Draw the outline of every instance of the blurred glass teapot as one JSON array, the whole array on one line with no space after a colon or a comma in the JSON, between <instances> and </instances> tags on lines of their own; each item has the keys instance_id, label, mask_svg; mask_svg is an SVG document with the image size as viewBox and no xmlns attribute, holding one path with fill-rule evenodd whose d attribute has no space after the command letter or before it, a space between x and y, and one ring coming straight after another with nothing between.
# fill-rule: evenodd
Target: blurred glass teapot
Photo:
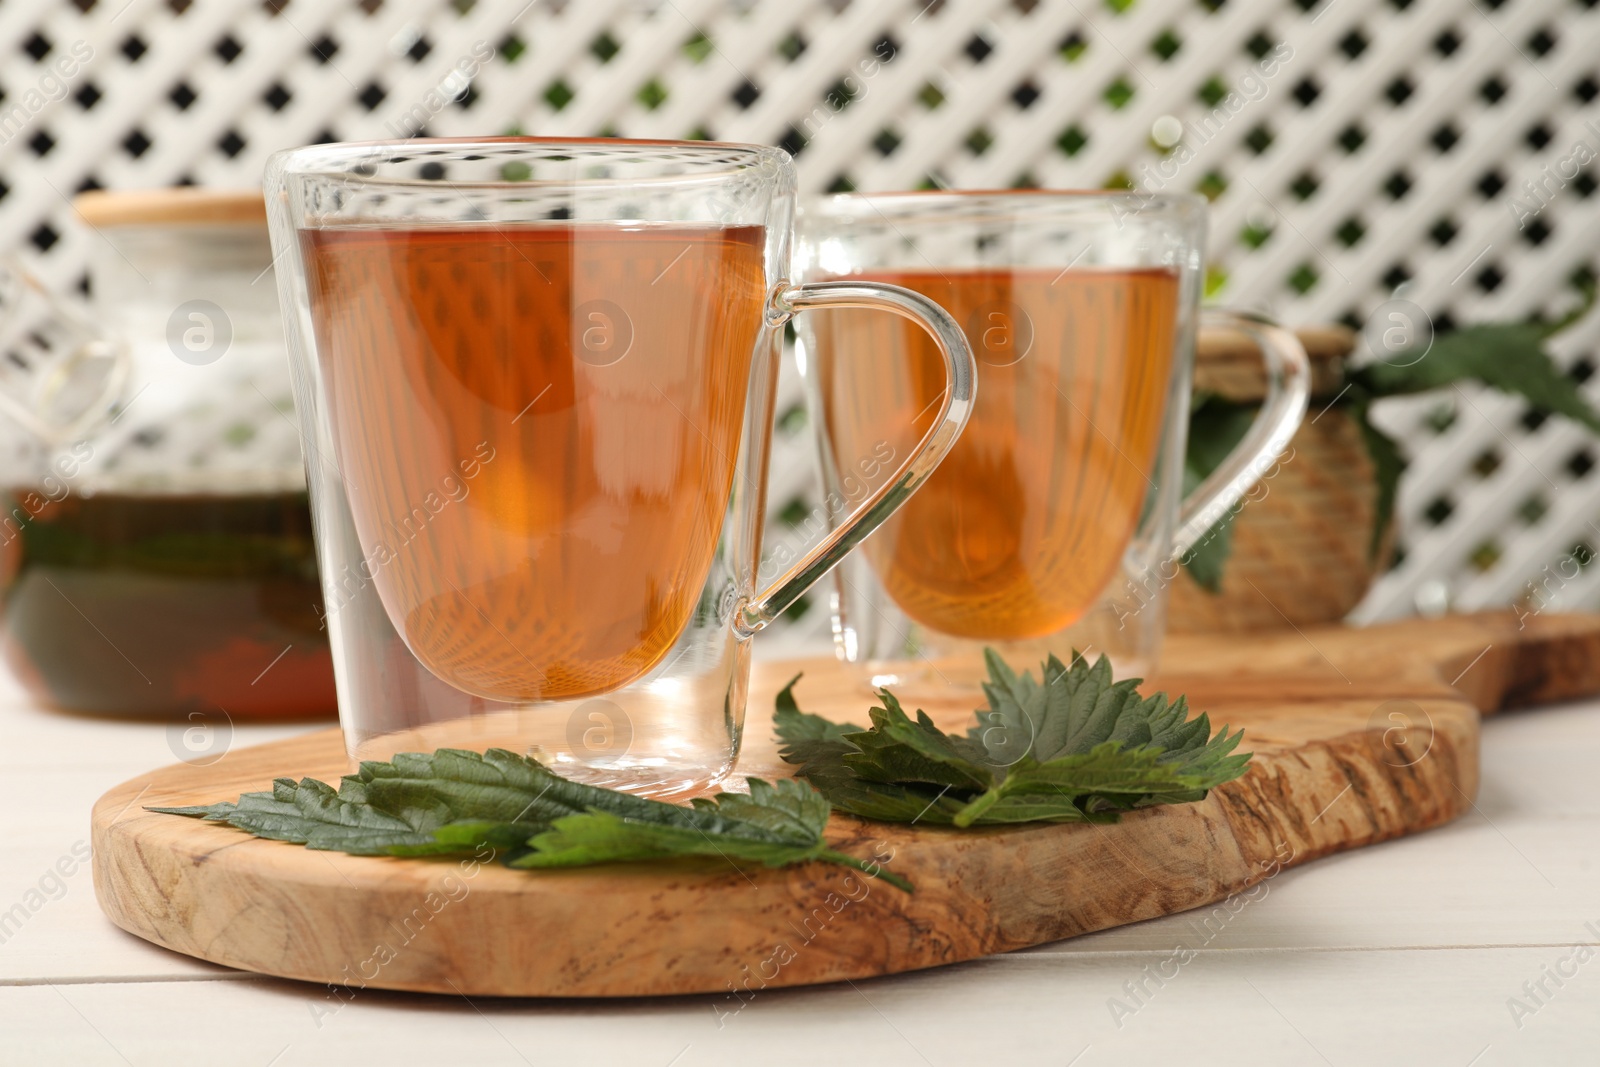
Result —
<instances>
[{"instance_id":1,"label":"blurred glass teapot","mask_svg":"<svg viewBox=\"0 0 1600 1067\"><path fill-rule=\"evenodd\" d=\"M18 680L40 702L74 712L200 718L332 716L335 702L301 456L261 195L175 189L143 193L85 193L75 204L104 247L91 261L89 306L54 296L15 262L0 264L0 644Z\"/></svg>"}]
</instances>

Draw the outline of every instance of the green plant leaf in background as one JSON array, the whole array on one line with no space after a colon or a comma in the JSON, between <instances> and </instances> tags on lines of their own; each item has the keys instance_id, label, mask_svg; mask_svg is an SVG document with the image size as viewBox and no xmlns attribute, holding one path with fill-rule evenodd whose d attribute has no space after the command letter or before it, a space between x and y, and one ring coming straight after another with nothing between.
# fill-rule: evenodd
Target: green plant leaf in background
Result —
<instances>
[{"instance_id":1,"label":"green plant leaf in background","mask_svg":"<svg viewBox=\"0 0 1600 1067\"><path fill-rule=\"evenodd\" d=\"M1403 350L1384 362L1370 363L1347 374L1349 387L1344 397L1376 469L1377 495L1369 552L1375 559L1394 511L1399 482L1407 464L1401 447L1370 420L1372 403L1386 397L1408 395L1475 382L1527 400L1540 410L1566 415L1600 435L1600 414L1588 401L1577 385L1545 351L1542 342L1587 315L1597 300L1594 286L1585 286L1582 301L1559 320L1547 323L1537 319L1517 324L1487 324L1464 327L1436 337L1426 351Z\"/></svg>"},{"instance_id":2,"label":"green plant leaf in background","mask_svg":"<svg viewBox=\"0 0 1600 1067\"><path fill-rule=\"evenodd\" d=\"M1184 492L1187 497L1220 465L1245 436L1259 409L1259 404L1233 402L1214 394L1202 393L1195 396L1191 410L1184 471ZM1231 552L1233 524L1237 508L1230 508L1182 557L1182 565L1202 587L1213 593L1220 592L1225 563Z\"/></svg>"},{"instance_id":3,"label":"green plant leaf in background","mask_svg":"<svg viewBox=\"0 0 1600 1067\"><path fill-rule=\"evenodd\" d=\"M1375 495L1373 524L1369 535L1368 560L1377 561L1385 535L1393 518L1399 482L1406 466L1406 460L1398 443L1372 423L1370 416L1373 399L1365 390L1352 386L1347 396L1349 414L1356 425L1374 469Z\"/></svg>"},{"instance_id":4,"label":"green plant leaf in background","mask_svg":"<svg viewBox=\"0 0 1600 1067\"><path fill-rule=\"evenodd\" d=\"M1371 363L1356 370L1348 376L1374 397L1407 395L1472 382L1484 384L1514 395L1520 395L1538 407L1573 418L1600 433L1600 417L1586 401L1571 380L1542 349L1546 329L1537 324L1471 326L1439 337L1427 353L1412 363Z\"/></svg>"},{"instance_id":5,"label":"green plant leaf in background","mask_svg":"<svg viewBox=\"0 0 1600 1067\"><path fill-rule=\"evenodd\" d=\"M1348 378L1374 398L1412 394L1474 381L1526 399L1537 408L1567 416L1600 434L1600 412L1596 412L1573 381L1544 350L1542 342L1570 320L1553 325L1536 322L1471 326L1438 337L1426 353L1413 361L1406 361L1407 352L1398 353L1393 362L1371 363L1352 372Z\"/></svg>"}]
</instances>

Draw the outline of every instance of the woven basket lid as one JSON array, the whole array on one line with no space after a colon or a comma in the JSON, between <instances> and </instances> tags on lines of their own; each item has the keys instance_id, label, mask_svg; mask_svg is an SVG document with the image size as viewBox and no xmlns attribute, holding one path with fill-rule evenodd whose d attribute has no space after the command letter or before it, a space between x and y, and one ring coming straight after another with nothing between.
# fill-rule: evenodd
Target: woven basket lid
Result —
<instances>
[{"instance_id":1,"label":"woven basket lid","mask_svg":"<svg viewBox=\"0 0 1600 1067\"><path fill-rule=\"evenodd\" d=\"M80 194L72 202L81 220L98 229L125 226L266 224L264 197L259 190L228 190L192 187L176 187L162 189L131 191L94 190Z\"/></svg>"},{"instance_id":2,"label":"woven basket lid","mask_svg":"<svg viewBox=\"0 0 1600 1067\"><path fill-rule=\"evenodd\" d=\"M1194 379L1195 391L1218 394L1228 400L1245 402L1262 399L1265 394L1266 376L1257 346L1249 335L1238 331L1222 329L1201 331L1198 339ZM1355 347L1357 335L1344 325L1334 325L1300 327L1294 331L1306 351L1311 367L1312 397L1331 397L1343 388L1343 361Z\"/></svg>"}]
</instances>

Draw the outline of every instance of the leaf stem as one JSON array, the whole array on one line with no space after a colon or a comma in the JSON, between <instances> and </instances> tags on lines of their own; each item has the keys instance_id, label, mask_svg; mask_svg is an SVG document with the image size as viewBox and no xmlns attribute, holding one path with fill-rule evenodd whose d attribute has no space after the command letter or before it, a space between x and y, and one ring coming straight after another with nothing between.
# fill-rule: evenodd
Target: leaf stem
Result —
<instances>
[{"instance_id":1,"label":"leaf stem","mask_svg":"<svg viewBox=\"0 0 1600 1067\"><path fill-rule=\"evenodd\" d=\"M1002 798L1004 787L1001 783L975 798L953 816L953 824L960 828L968 828Z\"/></svg>"},{"instance_id":2,"label":"leaf stem","mask_svg":"<svg viewBox=\"0 0 1600 1067\"><path fill-rule=\"evenodd\" d=\"M906 878L885 870L880 863L864 861L850 855L829 849L824 849L816 855L817 859L838 864L855 869L874 878L880 879L907 893L915 892L912 885Z\"/></svg>"}]
</instances>

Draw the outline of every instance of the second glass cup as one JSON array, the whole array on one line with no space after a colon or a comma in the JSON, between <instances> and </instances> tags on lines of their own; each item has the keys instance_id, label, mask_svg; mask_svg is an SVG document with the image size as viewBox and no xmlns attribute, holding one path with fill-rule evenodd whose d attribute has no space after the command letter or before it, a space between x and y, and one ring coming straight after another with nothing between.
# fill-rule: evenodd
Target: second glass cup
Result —
<instances>
[{"instance_id":1,"label":"second glass cup","mask_svg":"<svg viewBox=\"0 0 1600 1067\"><path fill-rule=\"evenodd\" d=\"M959 443L921 491L836 572L834 629L841 658L861 666L875 685L977 688L981 646L994 646L1017 667L1032 666L1043 652L1109 654L1121 671L1143 674L1153 667L1165 625L1165 592L1182 556L1263 475L1284 448L1306 411L1309 377L1305 353L1291 334L1251 315L1205 311L1206 323L1253 334L1264 358L1268 389L1261 413L1236 449L1196 488L1182 485L1205 228L1205 200L1196 196L1019 191L833 196L806 206L800 226L800 275L809 281L876 281L911 288L940 304L961 324L979 361L977 406ZM796 323L829 502L846 502L878 489L870 456L898 453L936 418L946 388L936 352L915 329L850 310L829 310Z\"/></svg>"},{"instance_id":2,"label":"second glass cup","mask_svg":"<svg viewBox=\"0 0 1600 1067\"><path fill-rule=\"evenodd\" d=\"M899 507L950 449L970 410L976 368L960 328L929 299L877 281L789 284L795 173L787 154L772 148L709 143L494 138L316 146L273 156L265 184L296 381L341 714L350 755L362 759L447 746L517 748L570 776L658 796L698 791L727 775L738 752L749 674L749 639ZM945 388L929 427L898 468L820 543L766 589L756 583L777 362L784 324L797 312L820 307L870 308L927 328Z\"/></svg>"}]
</instances>

